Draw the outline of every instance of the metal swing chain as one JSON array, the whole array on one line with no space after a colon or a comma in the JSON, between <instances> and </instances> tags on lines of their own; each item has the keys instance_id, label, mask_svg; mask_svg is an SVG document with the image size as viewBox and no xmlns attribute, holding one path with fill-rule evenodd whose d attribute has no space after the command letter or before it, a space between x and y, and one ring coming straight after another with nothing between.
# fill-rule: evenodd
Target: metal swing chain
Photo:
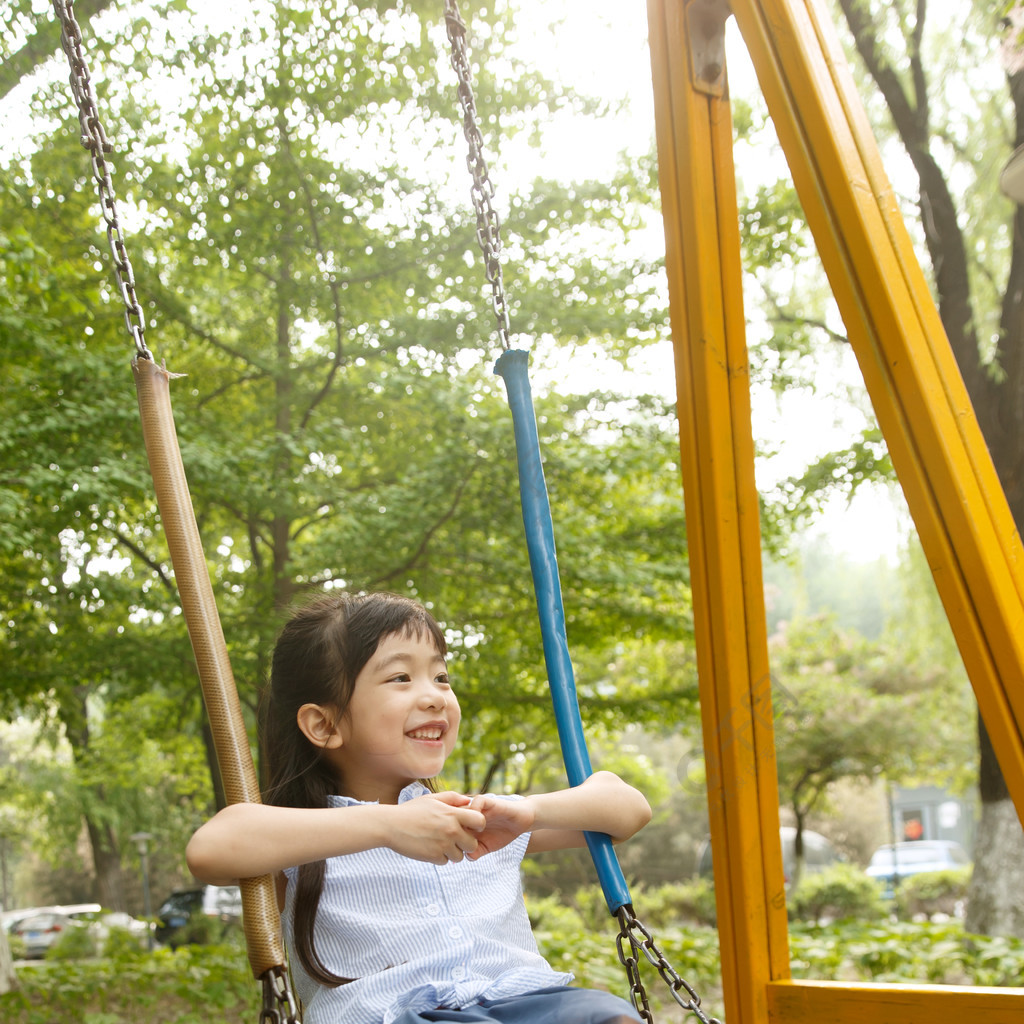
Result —
<instances>
[{"instance_id":1,"label":"metal swing chain","mask_svg":"<svg viewBox=\"0 0 1024 1024\"><path fill-rule=\"evenodd\" d=\"M273 968L262 976L262 1007L258 1024L300 1024L300 1020L286 970L283 966L278 968Z\"/></svg>"},{"instance_id":2,"label":"metal swing chain","mask_svg":"<svg viewBox=\"0 0 1024 1024\"><path fill-rule=\"evenodd\" d=\"M458 78L458 96L463 113L463 126L469 149L467 163L473 178L472 196L477 218L477 238L483 253L487 278L492 288L494 308L503 349L509 349L509 317L502 276L501 257L500 221L491 201L495 193L483 154L483 141L479 128L466 43L466 26L459 13L456 0L445 0L445 16L448 38L451 45L451 62ZM657 970L670 989L674 999L681 1007L698 1017L702 1024L722 1024L715 1018L711 1018L702 1010L700 996L670 965L644 925L638 921L632 907L626 904L617 911L620 928L617 944L619 958L627 973L632 1003L647 1024L654 1024L646 991L639 973L639 954L643 955Z\"/></svg>"},{"instance_id":3,"label":"metal swing chain","mask_svg":"<svg viewBox=\"0 0 1024 1024\"><path fill-rule=\"evenodd\" d=\"M451 63L458 79L457 94L463 114L463 130L470 149L466 163L473 177L472 198L477 220L477 239L483 254L486 277L492 288L492 307L496 318L498 334L503 350L510 349L510 333L509 314L502 273L502 244L500 235L501 221L492 204L495 191L483 152L483 141L479 126L472 84L472 75L466 43L466 26L461 17L455 0L445 0L445 17L447 34L451 47Z\"/></svg>"},{"instance_id":4,"label":"metal swing chain","mask_svg":"<svg viewBox=\"0 0 1024 1024\"><path fill-rule=\"evenodd\" d=\"M107 138L99 119L96 98L84 53L80 28L75 17L72 0L53 0L53 7L61 26L61 43L69 62L71 89L76 102L82 131L81 142L90 155L109 245L125 310L125 322L140 357L151 361L153 357L145 342L145 318L136 293L134 276L119 221L112 182L105 155L113 151L113 147Z\"/></svg>"},{"instance_id":5,"label":"metal swing chain","mask_svg":"<svg viewBox=\"0 0 1024 1024\"><path fill-rule=\"evenodd\" d=\"M615 913L621 927L617 940L618 956L626 971L630 986L630 999L641 1017L649 1024L653 1024L653 1018L646 991L639 974L639 954L643 955L657 970L668 986L673 998L680 1007L696 1016L704 1024L721 1024L720 1020L708 1016L702 1008L700 997L693 987L675 971L654 941L652 934L636 917L631 905L625 904Z\"/></svg>"}]
</instances>

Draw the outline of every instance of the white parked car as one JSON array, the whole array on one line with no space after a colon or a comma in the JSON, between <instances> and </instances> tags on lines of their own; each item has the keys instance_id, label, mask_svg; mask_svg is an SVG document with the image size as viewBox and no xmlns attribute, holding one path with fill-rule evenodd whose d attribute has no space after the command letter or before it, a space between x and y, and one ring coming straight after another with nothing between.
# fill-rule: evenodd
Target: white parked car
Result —
<instances>
[{"instance_id":1,"label":"white parked car","mask_svg":"<svg viewBox=\"0 0 1024 1024\"><path fill-rule=\"evenodd\" d=\"M136 937L141 945L145 943L154 925L145 921L141 921L124 912L99 910L85 910L68 914L73 920L86 926L99 944L103 943L113 930L124 930Z\"/></svg>"},{"instance_id":2,"label":"white parked car","mask_svg":"<svg viewBox=\"0 0 1024 1024\"><path fill-rule=\"evenodd\" d=\"M67 915L55 912L45 912L37 914L31 914L16 922L11 932L24 943L24 954L27 959L42 958L56 941L72 929L86 927L83 923L75 920Z\"/></svg>"},{"instance_id":3,"label":"white parked car","mask_svg":"<svg viewBox=\"0 0 1024 1024\"><path fill-rule=\"evenodd\" d=\"M138 938L140 946L146 942L154 925L136 919L124 912L104 911L98 902L29 908L5 912L0 919L0 926L24 942L26 958L37 958L45 956L47 950L70 928L87 928L100 948L113 929L124 929Z\"/></svg>"},{"instance_id":4,"label":"white parked car","mask_svg":"<svg viewBox=\"0 0 1024 1024\"><path fill-rule=\"evenodd\" d=\"M802 834L804 859L803 870L806 874L811 874L824 870L842 859L832 843L824 836L815 831L804 829ZM785 883L788 887L796 872L796 850L795 845L796 829L790 826L781 826L779 831L782 851ZM698 873L702 876L709 877L713 875L710 836L704 840L698 854Z\"/></svg>"},{"instance_id":5,"label":"white parked car","mask_svg":"<svg viewBox=\"0 0 1024 1024\"><path fill-rule=\"evenodd\" d=\"M872 856L866 871L869 876L883 883L885 897L891 898L899 880L916 874L946 870L968 865L972 862L960 844L950 840L916 840L884 845L878 848Z\"/></svg>"}]
</instances>

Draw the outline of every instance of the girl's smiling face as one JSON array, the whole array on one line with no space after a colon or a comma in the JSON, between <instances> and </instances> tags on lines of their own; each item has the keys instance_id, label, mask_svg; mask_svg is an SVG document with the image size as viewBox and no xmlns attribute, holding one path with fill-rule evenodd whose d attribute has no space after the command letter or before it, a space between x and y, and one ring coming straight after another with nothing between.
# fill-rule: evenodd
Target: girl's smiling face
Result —
<instances>
[{"instance_id":1,"label":"girl's smiling face","mask_svg":"<svg viewBox=\"0 0 1024 1024\"><path fill-rule=\"evenodd\" d=\"M340 775L343 794L361 800L395 803L402 788L417 779L428 779L440 773L456 742L461 715L459 705L448 679L445 660L427 633L404 632L386 635L357 677L350 702L337 725L338 746L325 752Z\"/></svg>"}]
</instances>

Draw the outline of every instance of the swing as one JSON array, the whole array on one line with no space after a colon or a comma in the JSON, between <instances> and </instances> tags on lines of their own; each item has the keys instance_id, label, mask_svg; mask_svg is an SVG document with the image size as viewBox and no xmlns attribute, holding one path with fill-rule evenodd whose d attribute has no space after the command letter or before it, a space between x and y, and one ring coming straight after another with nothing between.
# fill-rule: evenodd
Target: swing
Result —
<instances>
[{"instance_id":1,"label":"swing","mask_svg":"<svg viewBox=\"0 0 1024 1024\"><path fill-rule=\"evenodd\" d=\"M260 802L261 798L241 709L185 476L170 404L170 380L179 375L158 366L145 341L145 322L118 217L113 187L104 155L113 149L103 132L72 0L52 0L70 70L70 81L81 125L83 146L89 151L128 329L136 349L133 364L145 447L212 732L227 802ZM551 516L528 375L528 353L510 345L508 308L502 279L500 221L490 202L494 192L484 155L472 88L465 27L455 0L445 0L444 14L467 142L477 229L502 350L494 369L504 380L513 423L524 525L554 712L568 780L575 787L592 774L569 656ZM620 925L616 951L627 975L632 1003L644 1020L654 1022L639 968L641 956L657 969L678 1005L706 1024L719 1024L706 1015L696 990L673 969L633 910L630 894L609 836L587 832L586 840L608 908ZM300 1018L290 985L273 877L241 880L244 931L250 968L264 988L260 1024L298 1024Z\"/></svg>"}]
</instances>

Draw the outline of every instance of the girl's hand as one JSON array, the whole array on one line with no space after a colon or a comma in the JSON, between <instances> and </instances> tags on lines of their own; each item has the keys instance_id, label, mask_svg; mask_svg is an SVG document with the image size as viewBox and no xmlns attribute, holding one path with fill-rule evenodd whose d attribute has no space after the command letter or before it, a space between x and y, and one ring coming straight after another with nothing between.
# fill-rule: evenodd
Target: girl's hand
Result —
<instances>
[{"instance_id":1,"label":"girl's hand","mask_svg":"<svg viewBox=\"0 0 1024 1024\"><path fill-rule=\"evenodd\" d=\"M409 858L439 865L461 861L465 855L476 853L479 843L478 838L486 824L484 815L478 810L469 808L470 798L454 792L444 792L433 794L425 794L394 806L391 810L393 821L387 844L394 851Z\"/></svg>"},{"instance_id":2,"label":"girl's hand","mask_svg":"<svg viewBox=\"0 0 1024 1024\"><path fill-rule=\"evenodd\" d=\"M471 808L481 812L486 822L483 831L477 834L477 849L466 856L474 860L488 853L492 853L506 846L520 835L531 830L534 824L534 813L532 805L528 799L514 800L500 799L493 795L485 794L474 797L471 802Z\"/></svg>"}]
</instances>

